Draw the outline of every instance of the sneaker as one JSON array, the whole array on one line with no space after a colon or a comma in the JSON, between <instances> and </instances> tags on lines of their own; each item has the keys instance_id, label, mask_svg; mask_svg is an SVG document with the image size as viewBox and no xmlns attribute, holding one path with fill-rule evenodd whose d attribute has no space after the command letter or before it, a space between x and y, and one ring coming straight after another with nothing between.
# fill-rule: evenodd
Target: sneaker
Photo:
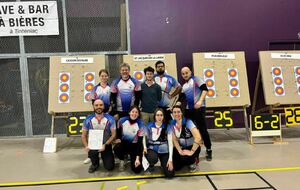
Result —
<instances>
[{"instance_id":1,"label":"sneaker","mask_svg":"<svg viewBox=\"0 0 300 190\"><path fill-rule=\"evenodd\" d=\"M212 159L212 150L206 150L206 159L207 161L211 161Z\"/></svg>"},{"instance_id":2,"label":"sneaker","mask_svg":"<svg viewBox=\"0 0 300 190\"><path fill-rule=\"evenodd\" d=\"M189 164L190 172L195 172L197 168L197 164L196 163L194 163L190 165Z\"/></svg>"},{"instance_id":3,"label":"sneaker","mask_svg":"<svg viewBox=\"0 0 300 190\"><path fill-rule=\"evenodd\" d=\"M84 164L88 164L91 163L91 159L90 158L86 158L83 162Z\"/></svg>"},{"instance_id":4,"label":"sneaker","mask_svg":"<svg viewBox=\"0 0 300 190\"><path fill-rule=\"evenodd\" d=\"M124 160L120 160L119 169L122 173L125 169L125 161Z\"/></svg>"},{"instance_id":5,"label":"sneaker","mask_svg":"<svg viewBox=\"0 0 300 190\"><path fill-rule=\"evenodd\" d=\"M98 169L99 165L91 165L88 170L89 173L93 173Z\"/></svg>"}]
</instances>

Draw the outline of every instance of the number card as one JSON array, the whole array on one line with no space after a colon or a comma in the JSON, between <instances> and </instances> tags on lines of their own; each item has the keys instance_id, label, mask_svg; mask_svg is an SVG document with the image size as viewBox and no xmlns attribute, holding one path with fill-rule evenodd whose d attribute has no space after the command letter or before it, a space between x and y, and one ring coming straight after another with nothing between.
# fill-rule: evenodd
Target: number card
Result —
<instances>
[{"instance_id":1,"label":"number card","mask_svg":"<svg viewBox=\"0 0 300 190\"><path fill-rule=\"evenodd\" d=\"M68 117L68 123L67 132L67 136L81 135L82 133L82 128L84 119L85 121L86 116L70 116L72 117Z\"/></svg>"},{"instance_id":2,"label":"number card","mask_svg":"<svg viewBox=\"0 0 300 190\"><path fill-rule=\"evenodd\" d=\"M250 115L250 122L251 136L251 140L252 138L253 137L272 136L281 136L281 123L280 114L262 114L260 115Z\"/></svg>"},{"instance_id":3,"label":"number card","mask_svg":"<svg viewBox=\"0 0 300 190\"><path fill-rule=\"evenodd\" d=\"M300 107L287 107L289 108L285 108L285 116L286 126L300 126Z\"/></svg>"},{"instance_id":4,"label":"number card","mask_svg":"<svg viewBox=\"0 0 300 190\"><path fill-rule=\"evenodd\" d=\"M232 127L233 125L233 121L231 111L227 110L225 111L215 111L214 114L214 125L219 128L226 127Z\"/></svg>"}]
</instances>

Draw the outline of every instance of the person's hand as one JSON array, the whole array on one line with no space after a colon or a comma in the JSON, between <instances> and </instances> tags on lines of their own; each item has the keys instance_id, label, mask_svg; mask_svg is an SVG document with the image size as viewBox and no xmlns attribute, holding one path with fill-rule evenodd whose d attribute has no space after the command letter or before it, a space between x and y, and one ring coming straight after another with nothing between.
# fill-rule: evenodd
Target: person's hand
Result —
<instances>
[{"instance_id":1,"label":"person's hand","mask_svg":"<svg viewBox=\"0 0 300 190\"><path fill-rule=\"evenodd\" d=\"M105 151L106 144L103 144L101 149L98 151L101 152Z\"/></svg>"},{"instance_id":2,"label":"person's hand","mask_svg":"<svg viewBox=\"0 0 300 190\"><path fill-rule=\"evenodd\" d=\"M174 169L173 166L173 162L172 161L168 161L166 166L170 172L171 171Z\"/></svg>"},{"instance_id":3,"label":"person's hand","mask_svg":"<svg viewBox=\"0 0 300 190\"><path fill-rule=\"evenodd\" d=\"M121 143L121 140L119 139L117 139L113 141L115 144Z\"/></svg>"},{"instance_id":4,"label":"person's hand","mask_svg":"<svg viewBox=\"0 0 300 190\"><path fill-rule=\"evenodd\" d=\"M137 157L135 161L135 167L139 167L137 166L141 165L139 158Z\"/></svg>"},{"instance_id":5,"label":"person's hand","mask_svg":"<svg viewBox=\"0 0 300 190\"><path fill-rule=\"evenodd\" d=\"M184 154L183 150L181 149L182 150L178 151L181 156L185 155Z\"/></svg>"},{"instance_id":6,"label":"person's hand","mask_svg":"<svg viewBox=\"0 0 300 190\"><path fill-rule=\"evenodd\" d=\"M88 146L87 146L83 149L87 152L89 152L90 148L89 150Z\"/></svg>"},{"instance_id":7,"label":"person's hand","mask_svg":"<svg viewBox=\"0 0 300 190\"><path fill-rule=\"evenodd\" d=\"M173 96L169 94L168 93L168 98L171 99L173 98Z\"/></svg>"},{"instance_id":8,"label":"person's hand","mask_svg":"<svg viewBox=\"0 0 300 190\"><path fill-rule=\"evenodd\" d=\"M115 113L114 118L117 122L119 120L119 116L120 115L116 114Z\"/></svg>"},{"instance_id":9,"label":"person's hand","mask_svg":"<svg viewBox=\"0 0 300 190\"><path fill-rule=\"evenodd\" d=\"M190 156L192 156L194 152L190 150L183 150L183 155Z\"/></svg>"},{"instance_id":10,"label":"person's hand","mask_svg":"<svg viewBox=\"0 0 300 190\"><path fill-rule=\"evenodd\" d=\"M147 148L144 148L143 150L143 154L147 154Z\"/></svg>"}]
</instances>

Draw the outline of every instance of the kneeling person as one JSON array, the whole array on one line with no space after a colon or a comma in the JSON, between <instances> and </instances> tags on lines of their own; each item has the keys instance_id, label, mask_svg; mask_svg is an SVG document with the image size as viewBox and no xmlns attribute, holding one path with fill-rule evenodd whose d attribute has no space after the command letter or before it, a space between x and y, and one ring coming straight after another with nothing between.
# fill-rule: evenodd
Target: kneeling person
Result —
<instances>
[{"instance_id":1,"label":"kneeling person","mask_svg":"<svg viewBox=\"0 0 300 190\"><path fill-rule=\"evenodd\" d=\"M98 169L99 165L99 152L101 153L101 157L103 162L104 168L108 170L113 170L115 165L114 156L113 152L112 151L112 141L115 139L116 135L116 123L113 117L108 114L104 113L103 112L104 108L104 104L102 100L98 99L93 102L94 114L89 115L84 121L83 127L82 130L82 142L85 148L88 152L88 156L91 160L92 164L87 172L92 173L94 172ZM103 135L103 145L101 149L99 150L91 150L88 148L88 144L87 137L90 130L104 130Z\"/></svg>"}]
</instances>

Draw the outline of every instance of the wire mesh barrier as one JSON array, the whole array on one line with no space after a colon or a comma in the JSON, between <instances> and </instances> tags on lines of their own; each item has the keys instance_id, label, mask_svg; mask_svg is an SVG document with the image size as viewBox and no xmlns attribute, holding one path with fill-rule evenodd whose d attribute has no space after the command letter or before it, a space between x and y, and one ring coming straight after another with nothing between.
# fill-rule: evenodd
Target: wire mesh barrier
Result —
<instances>
[{"instance_id":1,"label":"wire mesh barrier","mask_svg":"<svg viewBox=\"0 0 300 190\"><path fill-rule=\"evenodd\" d=\"M122 55L128 53L127 38L126 0L56 0L59 25L59 35L47 36L22 36L0 37L0 91L0 136L20 136L43 135L49 135L51 130L51 116L48 112L49 76L49 57L58 55L107 54L106 68L110 71L110 83L119 73L118 66L122 61ZM68 123L67 118L55 119L55 134L65 134ZM20 0L23 2L46 1L44 0ZM15 0L6 0L3 2L18 2ZM67 117L70 113L65 113Z\"/></svg>"}]
</instances>

